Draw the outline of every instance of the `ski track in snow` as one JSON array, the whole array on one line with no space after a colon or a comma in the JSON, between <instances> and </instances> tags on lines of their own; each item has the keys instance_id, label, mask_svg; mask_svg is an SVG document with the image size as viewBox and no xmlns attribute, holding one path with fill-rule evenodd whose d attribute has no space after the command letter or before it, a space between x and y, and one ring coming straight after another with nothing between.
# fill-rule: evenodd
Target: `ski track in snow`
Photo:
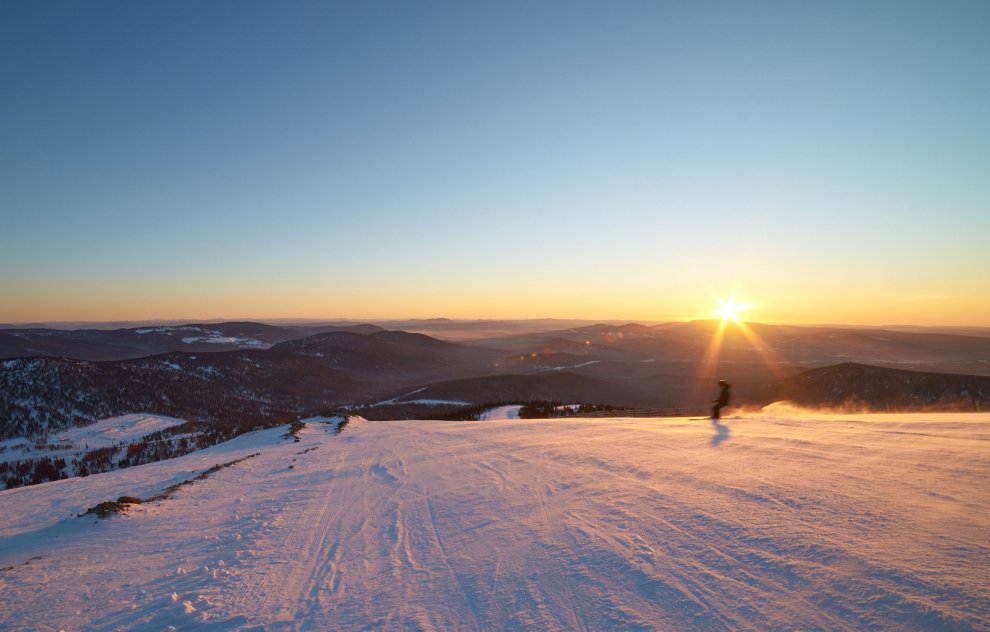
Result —
<instances>
[{"instance_id":1,"label":"ski track in snow","mask_svg":"<svg viewBox=\"0 0 990 632\"><path fill-rule=\"evenodd\" d=\"M990 630L990 415L779 415L724 419L720 424L682 419L508 420L496 422L352 422L336 437L325 424L309 423L297 443L281 439L284 429L260 431L172 461L0 492L0 630L426 630ZM173 498L132 508L128 514L104 520L74 517L96 503L126 494L145 497L211 467L257 452L261 454L180 489Z\"/></svg>"}]
</instances>

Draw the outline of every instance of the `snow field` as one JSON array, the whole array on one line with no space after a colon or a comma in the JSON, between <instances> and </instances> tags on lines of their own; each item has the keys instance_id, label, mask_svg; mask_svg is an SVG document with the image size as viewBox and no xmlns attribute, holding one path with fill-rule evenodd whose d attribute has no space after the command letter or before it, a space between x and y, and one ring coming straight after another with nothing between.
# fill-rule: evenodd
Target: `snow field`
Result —
<instances>
[{"instance_id":1,"label":"snow field","mask_svg":"<svg viewBox=\"0 0 990 632\"><path fill-rule=\"evenodd\" d=\"M284 430L261 431L172 461L0 492L0 628L7 630L83 629L336 630L387 629L442 630L739 630L990 629L990 450L990 415L806 415L778 413L712 422L681 419L509 420L495 422L353 422L336 438L327 424L309 423L297 444L280 438ZM127 494L146 497L212 466L257 452L262 454L182 488L169 500L134 507L128 515L103 520L74 517L93 504Z\"/></svg>"},{"instance_id":2,"label":"snow field","mask_svg":"<svg viewBox=\"0 0 990 632\"><path fill-rule=\"evenodd\" d=\"M481 414L479 421L499 421L520 419L520 415L521 405L507 405L493 408Z\"/></svg>"},{"instance_id":3,"label":"snow field","mask_svg":"<svg viewBox=\"0 0 990 632\"><path fill-rule=\"evenodd\" d=\"M186 422L182 419L153 414L141 413L104 419L83 427L73 428L54 435L51 443L71 443L77 445L88 444L90 448L111 446L116 444L127 443L138 440L142 437Z\"/></svg>"},{"instance_id":4,"label":"snow field","mask_svg":"<svg viewBox=\"0 0 990 632\"><path fill-rule=\"evenodd\" d=\"M137 441L146 436L174 426L184 424L185 420L156 414L138 413L103 419L89 425L69 429L49 437L47 444L58 446L54 449L44 448L40 449L27 439L23 438L11 439L0 443L7 448L0 453L0 462L43 458L67 458L76 457L97 448L125 445Z\"/></svg>"}]
</instances>

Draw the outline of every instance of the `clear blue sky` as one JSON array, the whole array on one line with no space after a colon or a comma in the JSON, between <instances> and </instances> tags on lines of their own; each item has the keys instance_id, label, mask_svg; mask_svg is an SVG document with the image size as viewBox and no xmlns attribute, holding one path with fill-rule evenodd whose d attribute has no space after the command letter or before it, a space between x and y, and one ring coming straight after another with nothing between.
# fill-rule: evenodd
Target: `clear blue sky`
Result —
<instances>
[{"instance_id":1,"label":"clear blue sky","mask_svg":"<svg viewBox=\"0 0 990 632\"><path fill-rule=\"evenodd\" d=\"M765 321L990 324L990 2L182 2L6 2L0 12L0 321L301 316L541 316L660 319L704 315L712 294L738 293L758 307L753 318Z\"/></svg>"}]
</instances>

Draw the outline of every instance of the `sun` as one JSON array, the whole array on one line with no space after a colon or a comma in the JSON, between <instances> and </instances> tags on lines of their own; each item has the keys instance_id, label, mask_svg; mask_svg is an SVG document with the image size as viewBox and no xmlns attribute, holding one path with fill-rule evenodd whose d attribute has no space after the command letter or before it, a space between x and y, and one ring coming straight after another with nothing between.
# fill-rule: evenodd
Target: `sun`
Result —
<instances>
[{"instance_id":1,"label":"sun","mask_svg":"<svg viewBox=\"0 0 990 632\"><path fill-rule=\"evenodd\" d=\"M722 318L722 322L740 322L740 314L749 309L749 305L736 303L734 297L727 300L717 299L720 307L714 313Z\"/></svg>"}]
</instances>

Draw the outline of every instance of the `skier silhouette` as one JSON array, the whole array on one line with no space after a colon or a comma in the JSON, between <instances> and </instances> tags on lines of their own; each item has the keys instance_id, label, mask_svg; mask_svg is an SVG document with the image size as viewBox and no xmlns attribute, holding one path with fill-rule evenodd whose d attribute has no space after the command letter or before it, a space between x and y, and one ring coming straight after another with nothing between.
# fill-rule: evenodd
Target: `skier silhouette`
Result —
<instances>
[{"instance_id":1,"label":"skier silhouette","mask_svg":"<svg viewBox=\"0 0 990 632\"><path fill-rule=\"evenodd\" d=\"M724 379L719 381L720 392L716 400L714 400L713 405L711 418L715 420L720 419L720 413L722 408L729 404L730 396L730 386Z\"/></svg>"}]
</instances>

